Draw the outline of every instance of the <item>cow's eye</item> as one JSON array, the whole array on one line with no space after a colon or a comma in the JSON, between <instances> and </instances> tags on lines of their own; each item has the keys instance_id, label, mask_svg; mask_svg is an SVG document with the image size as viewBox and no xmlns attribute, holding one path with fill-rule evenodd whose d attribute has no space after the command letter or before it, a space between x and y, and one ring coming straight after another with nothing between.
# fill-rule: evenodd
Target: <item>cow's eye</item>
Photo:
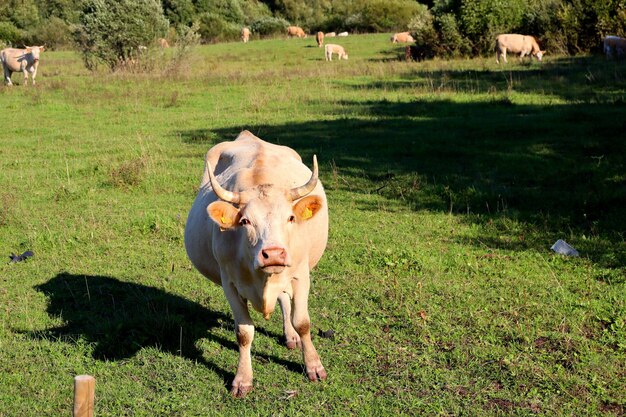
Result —
<instances>
[{"instance_id":1,"label":"cow's eye","mask_svg":"<svg viewBox=\"0 0 626 417\"><path fill-rule=\"evenodd\" d=\"M292 215L288 218L288 222L292 223L295 222L295 217L296 216Z\"/></svg>"},{"instance_id":2,"label":"cow's eye","mask_svg":"<svg viewBox=\"0 0 626 417\"><path fill-rule=\"evenodd\" d=\"M250 223L250 221L246 218L242 218L239 223L242 226L249 225Z\"/></svg>"}]
</instances>

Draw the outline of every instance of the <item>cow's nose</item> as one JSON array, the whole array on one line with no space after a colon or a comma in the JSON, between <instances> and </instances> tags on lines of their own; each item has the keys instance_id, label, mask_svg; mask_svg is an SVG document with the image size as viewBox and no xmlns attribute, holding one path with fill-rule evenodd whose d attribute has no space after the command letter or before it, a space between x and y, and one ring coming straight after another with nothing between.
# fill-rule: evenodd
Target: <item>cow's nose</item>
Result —
<instances>
[{"instance_id":1,"label":"cow's nose","mask_svg":"<svg viewBox=\"0 0 626 417\"><path fill-rule=\"evenodd\" d=\"M260 255L260 264L264 267L268 266L285 265L286 261L287 255L285 248L277 246L273 246L262 249Z\"/></svg>"}]
</instances>

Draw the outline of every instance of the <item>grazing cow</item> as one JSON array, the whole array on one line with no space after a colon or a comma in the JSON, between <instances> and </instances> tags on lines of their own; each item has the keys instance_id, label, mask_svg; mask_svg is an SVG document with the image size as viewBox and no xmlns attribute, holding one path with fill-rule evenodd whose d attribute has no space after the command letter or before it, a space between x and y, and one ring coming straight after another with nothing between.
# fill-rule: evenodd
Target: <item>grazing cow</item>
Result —
<instances>
[{"instance_id":1,"label":"grazing cow","mask_svg":"<svg viewBox=\"0 0 626 417\"><path fill-rule=\"evenodd\" d=\"M325 57L326 61L332 61L332 54L335 53L338 55L339 60L343 59L348 60L348 55L343 47L339 45L335 44L326 44L325 47Z\"/></svg>"},{"instance_id":2,"label":"grazing cow","mask_svg":"<svg viewBox=\"0 0 626 417\"><path fill-rule=\"evenodd\" d=\"M318 31L316 35L316 40L319 48L323 46L324 38L324 33L320 31Z\"/></svg>"},{"instance_id":3,"label":"grazing cow","mask_svg":"<svg viewBox=\"0 0 626 417\"><path fill-rule=\"evenodd\" d=\"M165 38L159 38L158 41L159 46L162 48L169 48L170 46L168 42Z\"/></svg>"},{"instance_id":4,"label":"grazing cow","mask_svg":"<svg viewBox=\"0 0 626 417\"><path fill-rule=\"evenodd\" d=\"M247 27L243 27L241 31L241 38L242 42L246 43L249 41L250 35L250 31Z\"/></svg>"},{"instance_id":5,"label":"grazing cow","mask_svg":"<svg viewBox=\"0 0 626 417\"><path fill-rule=\"evenodd\" d=\"M348 32L342 32L336 35L339 37L346 37L348 36Z\"/></svg>"},{"instance_id":6,"label":"grazing cow","mask_svg":"<svg viewBox=\"0 0 626 417\"><path fill-rule=\"evenodd\" d=\"M507 51L520 54L520 62L523 58L523 57L530 54L536 57L538 61L542 61L542 57L546 51L541 51L537 42L534 37L525 35L515 34L502 34L497 36L495 45L496 57L496 61L499 65L501 55L506 63L508 62L506 57Z\"/></svg>"},{"instance_id":7,"label":"grazing cow","mask_svg":"<svg viewBox=\"0 0 626 417\"><path fill-rule=\"evenodd\" d=\"M306 38L307 36L303 29L297 26L289 26L287 29L287 33L289 37L291 37Z\"/></svg>"},{"instance_id":8,"label":"grazing cow","mask_svg":"<svg viewBox=\"0 0 626 417\"><path fill-rule=\"evenodd\" d=\"M336 33L334 32L328 32L330 33L326 33L325 36L326 37L336 37Z\"/></svg>"},{"instance_id":9,"label":"grazing cow","mask_svg":"<svg viewBox=\"0 0 626 417\"><path fill-rule=\"evenodd\" d=\"M327 375L311 339L309 314L307 306L310 283L310 270L317 264L325 249L328 235L328 216L326 196L318 175L317 161L314 155L312 173L302 162L300 157L293 149L265 142L248 131L242 131L234 141L220 143L211 148L206 155L205 170L198 194L188 215L184 239L188 257L199 272L222 287L232 310L240 356L231 392L234 397L243 397L252 389L253 377L250 351L254 336L254 326L248 310L248 303L268 320L277 303L281 306L285 339L287 348L301 347L308 378L312 381L325 380Z\"/></svg>"},{"instance_id":10,"label":"grazing cow","mask_svg":"<svg viewBox=\"0 0 626 417\"><path fill-rule=\"evenodd\" d=\"M402 32L400 33L395 33L390 39L392 43L403 42L401 43L413 42L415 41L413 37L410 34L410 32Z\"/></svg>"},{"instance_id":11,"label":"grazing cow","mask_svg":"<svg viewBox=\"0 0 626 417\"><path fill-rule=\"evenodd\" d=\"M44 51L45 47L43 46L34 46L23 49L7 48L0 51L0 59L2 63L4 78L7 85L12 86L11 76L13 72L23 72L24 76L24 85L27 85L28 81L28 74L31 74L32 85L36 84L35 78L36 78L39 61L40 53Z\"/></svg>"},{"instance_id":12,"label":"grazing cow","mask_svg":"<svg viewBox=\"0 0 626 417\"><path fill-rule=\"evenodd\" d=\"M606 36L603 40L603 47L607 60L613 57L617 59L626 56L626 39L616 36Z\"/></svg>"}]
</instances>

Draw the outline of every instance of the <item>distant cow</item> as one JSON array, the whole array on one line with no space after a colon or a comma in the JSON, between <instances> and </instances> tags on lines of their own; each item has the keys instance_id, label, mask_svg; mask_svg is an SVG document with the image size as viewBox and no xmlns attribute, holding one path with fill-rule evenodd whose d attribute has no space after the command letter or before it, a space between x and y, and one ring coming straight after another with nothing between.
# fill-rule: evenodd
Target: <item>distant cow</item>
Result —
<instances>
[{"instance_id":1,"label":"distant cow","mask_svg":"<svg viewBox=\"0 0 626 417\"><path fill-rule=\"evenodd\" d=\"M336 35L339 37L346 37L348 36L348 32L340 32L340 33Z\"/></svg>"},{"instance_id":2,"label":"distant cow","mask_svg":"<svg viewBox=\"0 0 626 417\"><path fill-rule=\"evenodd\" d=\"M312 172L302 161L300 156L291 148L266 142L244 130L234 141L220 143L211 148L206 155L204 173L198 194L190 210L185 228L184 241L188 257L198 271L222 288L231 308L235 324L234 328L239 351L239 361L231 392L234 397L244 397L253 387L253 372L251 360L251 347L254 337L254 325L249 312L249 304L268 319L278 303L282 309L283 329L287 348L302 348L307 377L312 381L324 380L328 375L311 340L311 325L307 306L310 286L310 271L318 263L326 247L328 235L328 215L326 195L318 176L318 166L314 155Z\"/></svg>"},{"instance_id":3,"label":"distant cow","mask_svg":"<svg viewBox=\"0 0 626 417\"><path fill-rule=\"evenodd\" d=\"M301 27L295 26L289 26L287 29L287 33L289 37L307 38L307 35Z\"/></svg>"},{"instance_id":4,"label":"distant cow","mask_svg":"<svg viewBox=\"0 0 626 417\"><path fill-rule=\"evenodd\" d=\"M323 46L324 38L324 33L320 31L318 31L316 35L316 40L319 48Z\"/></svg>"},{"instance_id":5,"label":"distant cow","mask_svg":"<svg viewBox=\"0 0 626 417\"><path fill-rule=\"evenodd\" d=\"M496 61L499 65L501 55L506 63L508 62L506 57L507 51L520 54L520 61L525 56L529 54L536 57L538 61L542 61L542 57L545 53L545 51L541 51L537 42L534 37L520 34L502 34L497 36L495 45Z\"/></svg>"},{"instance_id":6,"label":"distant cow","mask_svg":"<svg viewBox=\"0 0 626 417\"><path fill-rule=\"evenodd\" d=\"M626 56L626 39L616 36L606 36L603 41L604 51L606 58L611 58L613 57L617 59Z\"/></svg>"},{"instance_id":7,"label":"distant cow","mask_svg":"<svg viewBox=\"0 0 626 417\"><path fill-rule=\"evenodd\" d=\"M325 49L325 55L326 61L332 61L332 54L335 53L338 55L339 60L343 59L348 60L348 55L343 47L339 45L335 44L326 44Z\"/></svg>"},{"instance_id":8,"label":"distant cow","mask_svg":"<svg viewBox=\"0 0 626 417\"><path fill-rule=\"evenodd\" d=\"M39 61L40 53L44 51L45 47L43 46L34 46L23 49L7 48L0 51L0 59L2 63L5 83L9 86L12 86L11 76L13 72L23 72L24 76L24 85L27 85L28 81L28 74L31 74L32 85L36 84L35 78L36 78Z\"/></svg>"},{"instance_id":9,"label":"distant cow","mask_svg":"<svg viewBox=\"0 0 626 417\"><path fill-rule=\"evenodd\" d=\"M326 37L336 37L336 33L334 32L328 32L330 33L326 33L325 36Z\"/></svg>"},{"instance_id":10,"label":"distant cow","mask_svg":"<svg viewBox=\"0 0 626 417\"><path fill-rule=\"evenodd\" d=\"M162 48L169 48L170 46L168 42L165 38L159 38L158 41L159 46Z\"/></svg>"},{"instance_id":11,"label":"distant cow","mask_svg":"<svg viewBox=\"0 0 626 417\"><path fill-rule=\"evenodd\" d=\"M404 43L411 42L415 42L414 38L410 35L410 32L403 32L399 33L395 33L390 39L392 43L396 43L400 42Z\"/></svg>"},{"instance_id":12,"label":"distant cow","mask_svg":"<svg viewBox=\"0 0 626 417\"><path fill-rule=\"evenodd\" d=\"M247 27L243 27L241 31L241 38L242 42L247 43L249 40L250 35L250 31Z\"/></svg>"}]
</instances>

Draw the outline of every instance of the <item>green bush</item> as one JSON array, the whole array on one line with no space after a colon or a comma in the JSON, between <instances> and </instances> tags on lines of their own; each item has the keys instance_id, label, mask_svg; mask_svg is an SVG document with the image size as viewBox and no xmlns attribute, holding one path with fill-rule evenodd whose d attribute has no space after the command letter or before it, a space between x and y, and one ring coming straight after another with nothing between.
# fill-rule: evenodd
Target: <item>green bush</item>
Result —
<instances>
[{"instance_id":1,"label":"green bush","mask_svg":"<svg viewBox=\"0 0 626 417\"><path fill-rule=\"evenodd\" d=\"M52 17L37 27L34 31L30 32L29 36L32 40L30 44L43 45L51 49L56 49L62 46L69 46L72 42L72 36L70 26L64 21L57 17Z\"/></svg>"},{"instance_id":2,"label":"green bush","mask_svg":"<svg viewBox=\"0 0 626 417\"><path fill-rule=\"evenodd\" d=\"M118 0L114 2L103 0L86 0L80 18L80 23L74 33L75 39L81 50L86 66L92 70L100 61L113 70L133 60L137 56L139 46L149 45L157 38L164 36L168 28L168 20L164 17L161 5L154 0Z\"/></svg>"},{"instance_id":3,"label":"green bush","mask_svg":"<svg viewBox=\"0 0 626 417\"><path fill-rule=\"evenodd\" d=\"M268 36L273 36L283 34L285 35L286 29L289 25L289 22L282 18L272 17L266 17L258 20L250 24L250 28L251 32L263 37Z\"/></svg>"},{"instance_id":4,"label":"green bush","mask_svg":"<svg viewBox=\"0 0 626 417\"><path fill-rule=\"evenodd\" d=\"M18 29L14 24L10 22L5 21L0 23L0 42L5 42L12 45L16 45L21 42L24 38L24 34L22 30Z\"/></svg>"},{"instance_id":5,"label":"green bush","mask_svg":"<svg viewBox=\"0 0 626 417\"><path fill-rule=\"evenodd\" d=\"M209 13L203 13L199 16L198 23L199 27L198 31L203 42L213 42L233 40L239 38L241 30L241 25L227 20L220 14L207 12Z\"/></svg>"}]
</instances>

